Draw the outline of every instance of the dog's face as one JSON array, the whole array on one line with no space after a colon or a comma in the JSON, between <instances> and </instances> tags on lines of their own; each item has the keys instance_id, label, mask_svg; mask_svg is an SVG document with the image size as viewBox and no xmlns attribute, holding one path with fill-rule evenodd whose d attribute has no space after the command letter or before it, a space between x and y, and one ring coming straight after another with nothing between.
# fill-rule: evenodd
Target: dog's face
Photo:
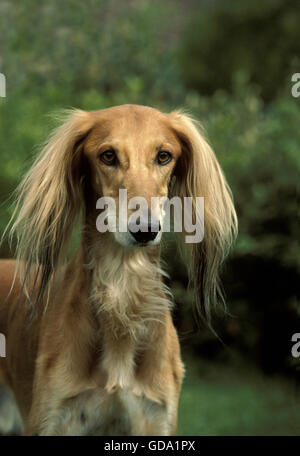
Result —
<instances>
[{"instance_id":1,"label":"dog's face","mask_svg":"<svg viewBox=\"0 0 300 456\"><path fill-rule=\"evenodd\" d=\"M83 209L85 217L85 229L82 243L89 239L91 223L95 223L93 218L99 208L95 203L95 198L110 197L116 207L116 216L120 205L119 190L127 190L127 199L141 197L146 200L155 229L149 228L148 216L140 215L140 224L147 227L139 233L132 230L125 216L127 231L119 230L113 234L120 245L153 245L160 242L163 220L162 206L151 207L151 198L176 197L180 201L194 200L199 196L205 198L204 211L205 229L204 238L187 245L186 250L191 254L189 272L196 286L196 301L203 315L209 315L210 303L215 301L219 292L218 281L218 270L236 234L237 220L229 188L213 151L207 142L198 123L180 110L165 114L146 106L126 105L92 112L72 110L58 129L53 133L21 184L16 206L21 208L12 229L18 236L18 258L24 260L23 281L25 288L30 285L30 268L37 264L42 271L41 284L37 300L41 299L52 274L62 260L70 239L75 220ZM193 220L197 220L199 213L197 204L193 204L190 211ZM186 243L186 233L191 231L184 226L180 239ZM107 241L99 232L99 241Z\"/></svg>"},{"instance_id":2,"label":"dog's face","mask_svg":"<svg viewBox=\"0 0 300 456\"><path fill-rule=\"evenodd\" d=\"M167 197L171 178L177 161L181 154L181 145L179 139L171 128L167 115L149 107L127 105L94 112L95 122L84 143L84 153L90 164L93 189L98 197L112 197L115 203L117 217L114 224L114 236L119 243L126 246L133 245L145 246L158 244L161 240L164 210L158 198ZM122 195L127 195L126 202L134 198L128 208L127 214L119 215L121 204L119 190L127 190ZM119 229L119 217L123 218L126 231ZM140 204L140 197L146 203L146 207ZM135 212L138 219L132 217Z\"/></svg>"}]
</instances>

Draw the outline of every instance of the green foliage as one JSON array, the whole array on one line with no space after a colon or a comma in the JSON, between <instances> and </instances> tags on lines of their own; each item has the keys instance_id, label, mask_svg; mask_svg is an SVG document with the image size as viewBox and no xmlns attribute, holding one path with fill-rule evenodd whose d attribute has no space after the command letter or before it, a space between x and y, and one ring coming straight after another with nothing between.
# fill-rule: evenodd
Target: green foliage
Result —
<instances>
[{"instance_id":1,"label":"green foliage","mask_svg":"<svg viewBox=\"0 0 300 456\"><path fill-rule=\"evenodd\" d=\"M246 2L241 2L234 0L221 0L212 2L201 3L198 14L194 14L193 18L187 27L180 54L180 58L183 78L187 86L198 91L202 94L212 95L217 89L224 89L232 93L237 83L242 80L255 85L260 92L263 99L269 101L275 98L281 91L283 83L289 81L292 74L298 71L300 62L300 30L298 22L298 3L293 0L258 0Z\"/></svg>"},{"instance_id":2,"label":"green foliage","mask_svg":"<svg viewBox=\"0 0 300 456\"><path fill-rule=\"evenodd\" d=\"M260 363L267 370L290 369L290 334L297 331L299 316L296 312L300 265L298 250L299 228L298 218L300 161L299 151L300 135L299 125L300 119L299 101L286 92L265 109L261 99L248 87L242 87L232 96L220 91L212 97L201 98L195 93L190 93L186 99L186 104L196 118L202 119L209 138L232 188L239 221L239 236L223 275L229 312L235 317L215 322L216 329L226 343L235 346ZM185 292L185 279L174 264L171 275L176 279L175 295L179 304L180 321L185 321L184 329L194 331L193 323L181 309L186 307L190 298ZM207 331L203 330L188 338L198 353L205 353L205 343L209 354L212 349L215 356L222 353L221 345L214 336Z\"/></svg>"},{"instance_id":3,"label":"green foliage","mask_svg":"<svg viewBox=\"0 0 300 456\"><path fill-rule=\"evenodd\" d=\"M189 100L189 104L198 118L204 119L208 136L225 172L233 192L239 219L239 236L235 251L239 255L252 254L275 258L283 264L294 267L300 272L300 258L295 254L299 226L297 222L297 188L299 180L300 166L299 146L300 142L300 132L299 128L300 116L299 102L288 94L279 98L265 110L259 97L246 88L233 97L218 92L213 98L203 100L195 97Z\"/></svg>"},{"instance_id":4,"label":"green foliage","mask_svg":"<svg viewBox=\"0 0 300 456\"><path fill-rule=\"evenodd\" d=\"M83 3L73 0L64 1L54 0L48 3L26 0L22 2L10 1L2 1L0 8L0 28L5 39L0 46L3 67L8 79L8 90L13 90L21 85L43 97L46 92L56 102L79 104L85 101L85 97L92 98L96 91L103 96L109 96L109 101L113 104L144 99L146 104L154 100L162 102L166 99L176 99L183 90L173 58L174 50L170 27L164 27L171 13L169 5L156 1L123 2L114 0L88 0Z\"/></svg>"}]
</instances>

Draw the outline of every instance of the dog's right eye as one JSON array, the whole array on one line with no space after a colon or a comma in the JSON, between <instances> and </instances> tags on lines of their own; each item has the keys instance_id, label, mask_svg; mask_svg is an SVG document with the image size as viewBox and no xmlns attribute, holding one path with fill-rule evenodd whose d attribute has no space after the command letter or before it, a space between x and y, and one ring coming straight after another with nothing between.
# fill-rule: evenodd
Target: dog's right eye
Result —
<instances>
[{"instance_id":1,"label":"dog's right eye","mask_svg":"<svg viewBox=\"0 0 300 456\"><path fill-rule=\"evenodd\" d=\"M99 158L102 162L108 166L115 166L117 163L117 157L115 151L111 149L108 149L100 154L99 157Z\"/></svg>"}]
</instances>

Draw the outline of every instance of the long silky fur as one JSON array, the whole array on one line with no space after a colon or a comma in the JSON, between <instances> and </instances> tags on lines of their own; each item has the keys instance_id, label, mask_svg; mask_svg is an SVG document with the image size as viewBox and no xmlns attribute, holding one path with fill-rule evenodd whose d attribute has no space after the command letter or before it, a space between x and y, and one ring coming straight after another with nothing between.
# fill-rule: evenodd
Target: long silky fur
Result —
<instances>
[{"instance_id":1,"label":"long silky fur","mask_svg":"<svg viewBox=\"0 0 300 456\"><path fill-rule=\"evenodd\" d=\"M198 315L210 324L211 320L211 310L219 303L225 303L220 285L219 276L220 267L228 253L237 232L237 219L231 192L213 151L204 136L201 125L189 116L180 111L171 112L173 129L182 143L183 153L174 172L175 182L171 193L182 197L204 197L204 238L201 243L189 244L184 244L184 237L187 233L182 233L180 248L188 267L190 282L194 289L195 303ZM194 203L193 208L193 216L195 220L196 207Z\"/></svg>"},{"instance_id":2,"label":"long silky fur","mask_svg":"<svg viewBox=\"0 0 300 456\"><path fill-rule=\"evenodd\" d=\"M76 147L89 130L90 126L90 120L86 111L76 110L70 110L63 115L63 125L53 131L41 152L17 189L18 196L15 209L9 223L11 241L15 236L16 242L16 255L19 273L23 286L23 290L32 305L33 315L34 315L46 292L53 273L64 257L73 228L79 213L82 201L81 183L76 171L74 164L76 157Z\"/></svg>"}]
</instances>

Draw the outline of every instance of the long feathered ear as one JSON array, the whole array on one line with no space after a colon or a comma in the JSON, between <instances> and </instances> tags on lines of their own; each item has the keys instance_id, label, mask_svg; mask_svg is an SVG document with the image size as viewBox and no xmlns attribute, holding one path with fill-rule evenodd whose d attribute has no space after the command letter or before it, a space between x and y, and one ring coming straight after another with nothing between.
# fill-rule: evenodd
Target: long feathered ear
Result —
<instances>
[{"instance_id":1,"label":"long feathered ear","mask_svg":"<svg viewBox=\"0 0 300 456\"><path fill-rule=\"evenodd\" d=\"M34 301L37 306L41 300L49 283L50 278L64 254L76 219L80 211L82 196L78 154L80 150L79 144L91 129L91 117L89 113L79 110L68 112L63 124L51 134L45 146L17 190L17 204L11 220L11 236L16 236L17 243L16 250L19 269L24 291L30 297L34 296Z\"/></svg>"},{"instance_id":2,"label":"long feathered ear","mask_svg":"<svg viewBox=\"0 0 300 456\"><path fill-rule=\"evenodd\" d=\"M172 128L182 144L182 154L174 171L175 177L172 194L182 197L192 197L194 202L194 197L204 197L204 237L201 243L185 244L189 251L189 275L195 291L195 298L198 314L210 324L211 308L220 301L224 302L219 282L219 268L228 252L237 233L237 219L230 190L213 151L205 139L198 124L193 119L179 111L175 111L170 114ZM193 204L193 219L195 220L196 205Z\"/></svg>"}]
</instances>

